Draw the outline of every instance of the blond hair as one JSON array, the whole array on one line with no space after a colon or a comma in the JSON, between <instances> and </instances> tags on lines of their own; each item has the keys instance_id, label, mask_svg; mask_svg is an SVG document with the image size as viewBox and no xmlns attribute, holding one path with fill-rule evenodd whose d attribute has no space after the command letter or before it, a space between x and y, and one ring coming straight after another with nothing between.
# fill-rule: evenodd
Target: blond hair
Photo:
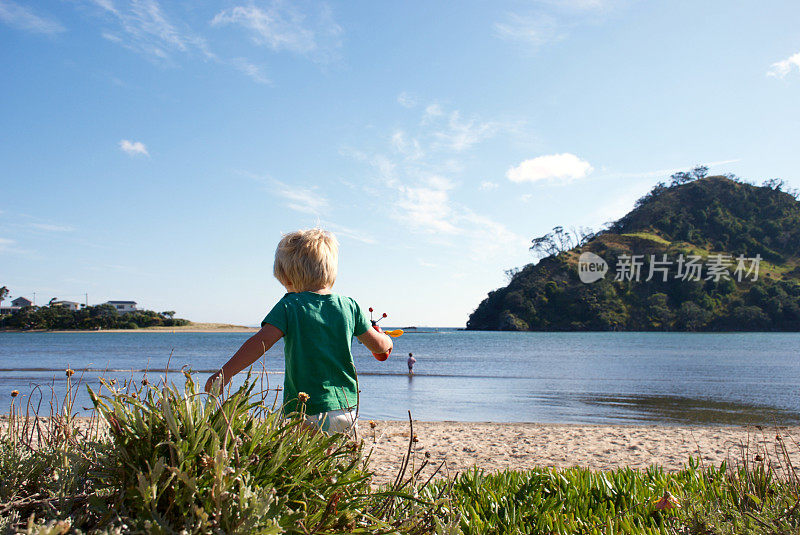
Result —
<instances>
[{"instance_id":1,"label":"blond hair","mask_svg":"<svg viewBox=\"0 0 800 535\"><path fill-rule=\"evenodd\" d=\"M284 234L276 249L273 274L285 287L291 285L293 290L299 292L319 289L332 286L336 279L338 267L338 242L333 234L319 228L307 229Z\"/></svg>"}]
</instances>

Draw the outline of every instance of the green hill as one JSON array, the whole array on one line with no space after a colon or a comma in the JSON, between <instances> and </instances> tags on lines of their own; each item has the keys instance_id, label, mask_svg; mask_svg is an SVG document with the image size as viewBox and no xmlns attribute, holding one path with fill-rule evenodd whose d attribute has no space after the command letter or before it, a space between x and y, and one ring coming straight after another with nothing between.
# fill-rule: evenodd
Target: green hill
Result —
<instances>
[{"instance_id":1,"label":"green hill","mask_svg":"<svg viewBox=\"0 0 800 535\"><path fill-rule=\"evenodd\" d=\"M793 193L782 191L782 183L773 180L760 187L722 176L694 179L690 174L678 173L670 186L661 183L636 203L635 209L603 231L573 248L560 227L545 239L534 240L535 247L552 254L513 273L508 285L490 293L468 319L467 330L583 331L588 330L800 331L800 204ZM593 253L608 263L608 273L592 284L580 281L578 261L583 253ZM699 280L686 266L691 258L701 269ZM641 263L638 282L634 276L635 269L627 269Z\"/></svg>"}]
</instances>

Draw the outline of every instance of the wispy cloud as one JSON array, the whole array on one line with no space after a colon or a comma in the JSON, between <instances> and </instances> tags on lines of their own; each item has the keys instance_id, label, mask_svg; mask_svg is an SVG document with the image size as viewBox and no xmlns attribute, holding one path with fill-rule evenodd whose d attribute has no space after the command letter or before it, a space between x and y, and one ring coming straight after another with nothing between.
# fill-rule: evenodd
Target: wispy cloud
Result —
<instances>
[{"instance_id":1,"label":"wispy cloud","mask_svg":"<svg viewBox=\"0 0 800 535\"><path fill-rule=\"evenodd\" d=\"M607 8L616 3L616 0L542 0L542 3L567 10L578 11L589 11Z\"/></svg>"},{"instance_id":2,"label":"wispy cloud","mask_svg":"<svg viewBox=\"0 0 800 535\"><path fill-rule=\"evenodd\" d=\"M318 61L326 62L336 58L337 51L341 46L342 29L335 21L329 8L321 4L308 4L308 9L302 12L295 3L274 1L263 7L252 4L225 9L216 14L210 23L214 26L238 26L246 30L253 42L258 45L267 46L276 52L283 50L310 57Z\"/></svg>"},{"instance_id":3,"label":"wispy cloud","mask_svg":"<svg viewBox=\"0 0 800 535\"><path fill-rule=\"evenodd\" d=\"M425 108L424 113L422 119L422 125L426 124L437 118L442 116L444 113L441 106L436 103L432 103Z\"/></svg>"},{"instance_id":4,"label":"wispy cloud","mask_svg":"<svg viewBox=\"0 0 800 535\"><path fill-rule=\"evenodd\" d=\"M562 37L557 22L553 17L546 15L522 15L510 13L503 22L494 22L493 29L496 36L505 40L517 42L534 47L538 47L546 43Z\"/></svg>"},{"instance_id":5,"label":"wispy cloud","mask_svg":"<svg viewBox=\"0 0 800 535\"><path fill-rule=\"evenodd\" d=\"M117 4L109 0L91 0L93 4L116 26L112 29L105 29L100 33L104 38L157 61L169 61L175 53L199 52L205 59L216 59L204 39L195 35L187 27L180 27L172 23L157 0L139 0Z\"/></svg>"},{"instance_id":6,"label":"wispy cloud","mask_svg":"<svg viewBox=\"0 0 800 535\"><path fill-rule=\"evenodd\" d=\"M456 151L460 152L468 149L480 142L491 137L498 132L502 125L494 122L484 122L474 119L470 119L466 120L462 118L460 112L456 110L450 113L445 128L435 133L435 137L443 144Z\"/></svg>"},{"instance_id":7,"label":"wispy cloud","mask_svg":"<svg viewBox=\"0 0 800 535\"><path fill-rule=\"evenodd\" d=\"M29 223L28 226L33 229L42 231L47 232L71 232L75 230L75 228L70 226L45 223Z\"/></svg>"},{"instance_id":8,"label":"wispy cloud","mask_svg":"<svg viewBox=\"0 0 800 535\"><path fill-rule=\"evenodd\" d=\"M356 229L354 229L331 222L322 220L321 225L325 228L340 236L344 236L359 242L372 245L378 242L377 240L369 234Z\"/></svg>"},{"instance_id":9,"label":"wispy cloud","mask_svg":"<svg viewBox=\"0 0 800 535\"><path fill-rule=\"evenodd\" d=\"M258 83L267 85L271 84L271 80L263 73L263 68L250 62L244 58L238 57L231 60L231 64L238 70L246 75Z\"/></svg>"},{"instance_id":10,"label":"wispy cloud","mask_svg":"<svg viewBox=\"0 0 800 535\"><path fill-rule=\"evenodd\" d=\"M509 169L506 174L507 178L513 182L529 182L548 181L567 182L585 177L592 172L593 168L588 162L570 153L541 156L523 161L518 165Z\"/></svg>"},{"instance_id":11,"label":"wispy cloud","mask_svg":"<svg viewBox=\"0 0 800 535\"><path fill-rule=\"evenodd\" d=\"M402 106L408 108L414 108L417 104L417 100L411 95L406 92L401 92L397 98L397 102Z\"/></svg>"},{"instance_id":12,"label":"wispy cloud","mask_svg":"<svg viewBox=\"0 0 800 535\"><path fill-rule=\"evenodd\" d=\"M20 5L10 0L2 0L0 3L0 21L10 26L31 32L52 35L64 32L65 30L64 26L57 21L51 18L37 14L29 7Z\"/></svg>"},{"instance_id":13,"label":"wispy cloud","mask_svg":"<svg viewBox=\"0 0 800 535\"><path fill-rule=\"evenodd\" d=\"M128 154L132 156L141 155L145 156L149 156L148 151L144 143L138 141L134 142L129 140L124 139L119 142L119 146L121 150Z\"/></svg>"},{"instance_id":14,"label":"wispy cloud","mask_svg":"<svg viewBox=\"0 0 800 535\"><path fill-rule=\"evenodd\" d=\"M525 250L528 242L506 227L457 200L457 191L462 185L453 178L465 170L463 159L468 158L480 143L492 137L517 131L518 125L471 116L466 117L458 110L446 110L441 104L435 103L423 108L416 130L396 130L386 138L385 151L373 153L355 150L341 151L345 155L369 165L381 180L371 177L363 183L363 192L378 199L389 197L394 199L388 210L391 217L405 231L422 236L424 240L439 247L459 247L465 256L475 261L502 254L504 248ZM485 190L496 188L497 184L486 181L481 187Z\"/></svg>"},{"instance_id":15,"label":"wispy cloud","mask_svg":"<svg viewBox=\"0 0 800 535\"><path fill-rule=\"evenodd\" d=\"M404 131L398 130L393 134L391 142L394 149L405 157L411 159L418 159L425 155L419 142L416 138L409 138Z\"/></svg>"},{"instance_id":16,"label":"wispy cloud","mask_svg":"<svg viewBox=\"0 0 800 535\"><path fill-rule=\"evenodd\" d=\"M10 249L14 246L16 242L13 240L6 238L4 238L0 237L0 251L6 251Z\"/></svg>"},{"instance_id":17,"label":"wispy cloud","mask_svg":"<svg viewBox=\"0 0 800 535\"><path fill-rule=\"evenodd\" d=\"M314 187L301 187L294 185L289 185L277 180L273 179L271 189L275 194L287 200L286 206L291 209L300 212L318 215L325 211L329 205L328 200Z\"/></svg>"},{"instance_id":18,"label":"wispy cloud","mask_svg":"<svg viewBox=\"0 0 800 535\"><path fill-rule=\"evenodd\" d=\"M484 181L480 183L479 189L482 191L489 191L497 189L500 186L496 183L491 181Z\"/></svg>"},{"instance_id":19,"label":"wispy cloud","mask_svg":"<svg viewBox=\"0 0 800 535\"><path fill-rule=\"evenodd\" d=\"M446 234L455 234L461 231L454 223L456 217L448 195L453 186L452 182L442 177L433 176L415 186L400 185L398 189L401 195L395 206L394 217L413 230L425 233Z\"/></svg>"},{"instance_id":20,"label":"wispy cloud","mask_svg":"<svg viewBox=\"0 0 800 535\"><path fill-rule=\"evenodd\" d=\"M768 76L780 78L784 78L793 70L800 70L800 51L783 60L773 63L767 73Z\"/></svg>"},{"instance_id":21,"label":"wispy cloud","mask_svg":"<svg viewBox=\"0 0 800 535\"><path fill-rule=\"evenodd\" d=\"M492 28L495 36L503 40L521 45L526 51L535 51L543 45L566 38L576 27L601 21L612 11L629 2L617 0L539 0L527 4L528 8L521 11L506 13L502 19L493 23Z\"/></svg>"}]
</instances>

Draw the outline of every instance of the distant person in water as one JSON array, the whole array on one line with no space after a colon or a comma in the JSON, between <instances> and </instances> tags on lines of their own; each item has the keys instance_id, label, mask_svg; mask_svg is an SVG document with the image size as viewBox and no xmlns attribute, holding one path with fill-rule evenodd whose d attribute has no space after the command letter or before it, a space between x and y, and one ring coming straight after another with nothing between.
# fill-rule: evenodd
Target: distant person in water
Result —
<instances>
[{"instance_id":1,"label":"distant person in water","mask_svg":"<svg viewBox=\"0 0 800 535\"><path fill-rule=\"evenodd\" d=\"M413 375L414 372L413 369L416 360L413 355L413 353L409 353L409 356L407 360L408 370L409 375Z\"/></svg>"}]
</instances>

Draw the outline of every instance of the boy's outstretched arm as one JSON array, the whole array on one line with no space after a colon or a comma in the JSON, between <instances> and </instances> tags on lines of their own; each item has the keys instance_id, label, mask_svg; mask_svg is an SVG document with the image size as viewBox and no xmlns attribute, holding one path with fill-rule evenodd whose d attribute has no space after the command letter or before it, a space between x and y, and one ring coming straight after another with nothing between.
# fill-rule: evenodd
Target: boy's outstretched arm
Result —
<instances>
[{"instance_id":1,"label":"boy's outstretched arm","mask_svg":"<svg viewBox=\"0 0 800 535\"><path fill-rule=\"evenodd\" d=\"M235 375L255 362L283 336L283 332L274 326L269 324L265 324L260 331L248 339L223 367L217 372L209 377L205 386L205 391L210 393L214 381L221 376L222 378L222 386L226 385L231 379Z\"/></svg>"},{"instance_id":2,"label":"boy's outstretched arm","mask_svg":"<svg viewBox=\"0 0 800 535\"><path fill-rule=\"evenodd\" d=\"M382 354L389 353L393 348L393 341L389 336L370 327L366 332L361 335L357 336L358 340L368 349L373 353Z\"/></svg>"}]
</instances>

